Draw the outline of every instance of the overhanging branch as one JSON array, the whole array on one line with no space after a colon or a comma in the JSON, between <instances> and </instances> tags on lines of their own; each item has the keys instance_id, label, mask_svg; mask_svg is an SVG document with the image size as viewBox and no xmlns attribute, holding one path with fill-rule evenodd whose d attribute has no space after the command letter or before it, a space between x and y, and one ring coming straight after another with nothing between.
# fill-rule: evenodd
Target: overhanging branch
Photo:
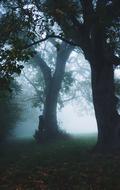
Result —
<instances>
[{"instance_id":1,"label":"overhanging branch","mask_svg":"<svg viewBox=\"0 0 120 190\"><path fill-rule=\"evenodd\" d=\"M44 38L39 40L27 45L27 46L24 47L24 49L31 48L33 46L43 42L49 39L50 38L56 38L61 40L73 46L79 46L79 44L75 43L72 41L66 39L58 35L49 35Z\"/></svg>"}]
</instances>

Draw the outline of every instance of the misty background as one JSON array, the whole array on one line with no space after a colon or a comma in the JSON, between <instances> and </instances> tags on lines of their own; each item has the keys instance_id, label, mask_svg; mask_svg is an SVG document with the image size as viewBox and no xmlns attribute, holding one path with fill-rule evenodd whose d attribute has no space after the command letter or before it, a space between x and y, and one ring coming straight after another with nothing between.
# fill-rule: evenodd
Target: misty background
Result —
<instances>
[{"instance_id":1,"label":"misty background","mask_svg":"<svg viewBox=\"0 0 120 190\"><path fill-rule=\"evenodd\" d=\"M84 58L83 54L77 50L72 52L68 61L66 69L68 71L72 71L73 75L75 79L74 83L68 93L70 97L68 98L69 100L65 102L61 109L58 108L58 117L59 127L64 131L72 135L84 135L97 133L97 127L92 103L91 92L90 70L88 62ZM36 97L35 98L36 92L34 86L38 82L35 82L40 74L36 67L30 63L25 65L22 74L18 77L16 79L22 90L18 94L18 101L21 107L23 107L20 119L16 123L16 128L12 129L10 138L33 138L35 131L38 127L39 120L38 118L41 113L42 115L42 107L38 105L35 101ZM51 48L50 43L48 43L47 51L49 47L49 56L44 53L45 60L49 59L50 54L53 54L53 47ZM34 85L32 84L34 80ZM34 57L33 60L34 62ZM54 58L53 61L54 63Z\"/></svg>"},{"instance_id":2,"label":"misty background","mask_svg":"<svg viewBox=\"0 0 120 190\"><path fill-rule=\"evenodd\" d=\"M58 108L58 122L61 129L69 134L74 135L80 135L97 134L97 126L93 108L92 101L91 89L91 85L90 76L91 78L90 68L88 63L85 59L83 55L79 50L74 50L71 54L66 67L66 71L72 71L74 80L72 85L68 92L67 97L68 95L68 101L64 102L64 105L61 106L61 108ZM21 75L16 77L16 80L20 86L21 90L17 95L17 97L20 107L22 107L22 110L20 118L16 123L16 127L12 129L10 134L10 138L33 138L35 131L38 127L39 119L39 115L41 115L43 109L42 104L40 105L38 104L36 94L36 89L40 84L41 78L41 74L39 69L33 64L34 59L28 63L24 65L24 68ZM52 61L52 66L54 70L54 62L55 50L51 43L47 42L42 44L40 48L44 50L43 54L43 58L49 63L49 59L53 56ZM115 69L115 79L119 78L120 74L119 73L119 69ZM45 47L47 51L45 53Z\"/></svg>"}]
</instances>

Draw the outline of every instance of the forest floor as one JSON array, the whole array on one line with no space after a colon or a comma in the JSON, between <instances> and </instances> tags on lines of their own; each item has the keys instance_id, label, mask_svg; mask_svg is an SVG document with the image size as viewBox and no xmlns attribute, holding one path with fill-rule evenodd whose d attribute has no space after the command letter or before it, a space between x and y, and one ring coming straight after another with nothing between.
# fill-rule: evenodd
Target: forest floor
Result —
<instances>
[{"instance_id":1,"label":"forest floor","mask_svg":"<svg viewBox=\"0 0 120 190\"><path fill-rule=\"evenodd\" d=\"M95 143L95 138L90 137L88 138L80 138L64 140L60 140L55 142L48 143L41 145L36 144L34 140L27 140L10 142L5 144L0 147L0 190L120 190L120 155L116 154L114 155L110 155L92 154L90 150Z\"/></svg>"}]
</instances>

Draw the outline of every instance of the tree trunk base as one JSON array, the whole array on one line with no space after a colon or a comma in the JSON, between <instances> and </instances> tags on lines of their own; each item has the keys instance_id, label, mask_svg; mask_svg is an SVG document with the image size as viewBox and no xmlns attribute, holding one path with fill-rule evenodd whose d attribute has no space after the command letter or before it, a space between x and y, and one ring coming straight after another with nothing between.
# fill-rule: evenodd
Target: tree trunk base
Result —
<instances>
[{"instance_id":1,"label":"tree trunk base","mask_svg":"<svg viewBox=\"0 0 120 190\"><path fill-rule=\"evenodd\" d=\"M118 115L118 119L116 123L115 121L115 125L112 125L116 127L112 127L107 130L107 134L105 130L101 131L104 133L99 133L98 139L96 144L94 148L93 147L93 152L104 153L104 154L109 153L111 153L120 152L120 135L119 120L120 120L119 117Z\"/></svg>"},{"instance_id":2,"label":"tree trunk base","mask_svg":"<svg viewBox=\"0 0 120 190\"><path fill-rule=\"evenodd\" d=\"M118 144L115 142L113 143L109 143L107 144L103 143L105 144L98 143L93 147L92 152L93 153L107 154L111 153L110 154L116 153L120 153L120 141Z\"/></svg>"},{"instance_id":3,"label":"tree trunk base","mask_svg":"<svg viewBox=\"0 0 120 190\"><path fill-rule=\"evenodd\" d=\"M71 137L66 133L65 133L62 131L58 129L59 130L51 131L47 130L42 132L42 134L40 130L36 130L34 136L34 137L36 141L36 142L42 144L40 143L44 143L56 140L63 139L67 139Z\"/></svg>"}]
</instances>

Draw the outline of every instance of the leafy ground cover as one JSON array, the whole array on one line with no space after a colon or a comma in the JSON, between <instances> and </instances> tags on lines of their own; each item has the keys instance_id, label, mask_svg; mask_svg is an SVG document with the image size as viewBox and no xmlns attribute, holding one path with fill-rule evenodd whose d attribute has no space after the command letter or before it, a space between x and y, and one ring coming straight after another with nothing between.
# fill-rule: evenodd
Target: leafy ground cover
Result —
<instances>
[{"instance_id":1,"label":"leafy ground cover","mask_svg":"<svg viewBox=\"0 0 120 190\"><path fill-rule=\"evenodd\" d=\"M81 138L62 140L41 145L36 144L33 140L16 141L7 143L0 146L0 190L120 190L120 154L111 155L107 155L93 154L90 151L95 142L95 138L91 137L83 138Z\"/></svg>"}]
</instances>

